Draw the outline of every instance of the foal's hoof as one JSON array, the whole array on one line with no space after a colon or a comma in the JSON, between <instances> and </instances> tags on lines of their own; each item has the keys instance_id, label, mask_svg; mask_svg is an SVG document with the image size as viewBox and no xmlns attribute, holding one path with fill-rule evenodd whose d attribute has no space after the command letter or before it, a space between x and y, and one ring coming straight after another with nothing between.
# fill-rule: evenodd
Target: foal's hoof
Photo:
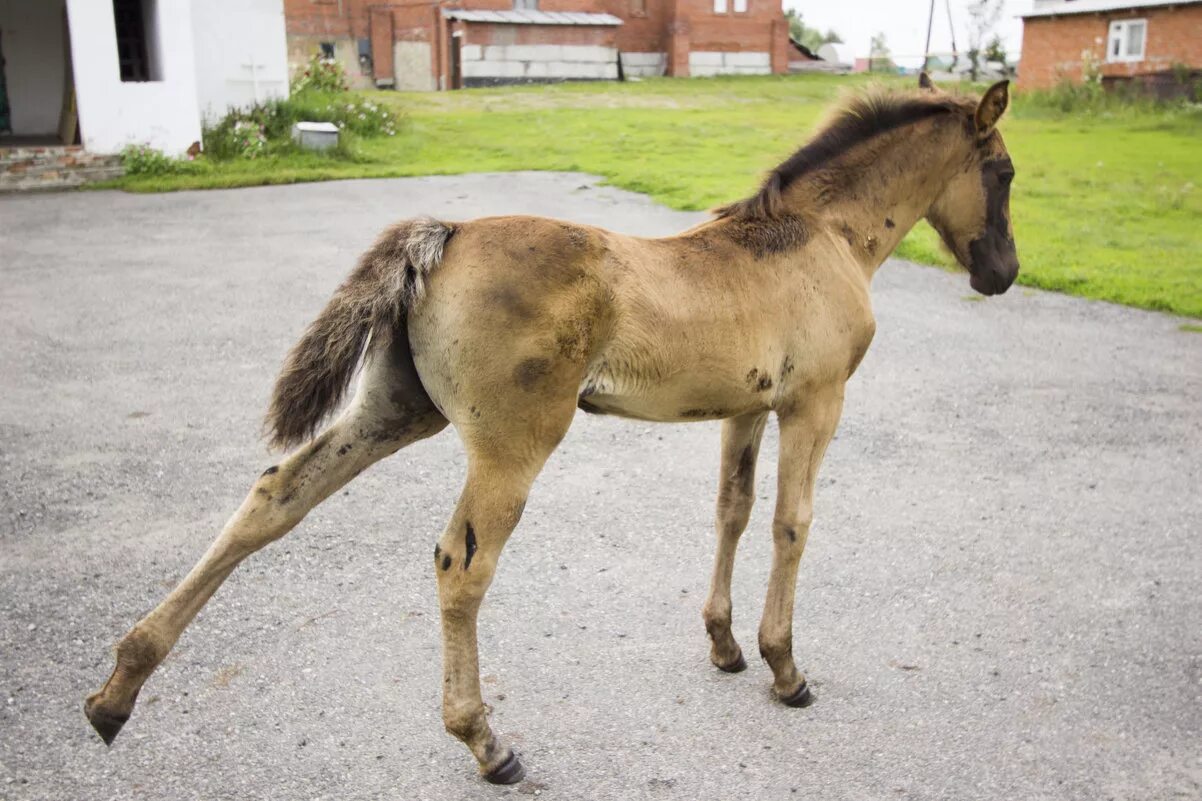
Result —
<instances>
[{"instance_id":1,"label":"foal's hoof","mask_svg":"<svg viewBox=\"0 0 1202 801\"><path fill-rule=\"evenodd\" d=\"M782 697L780 700L787 706L798 708L804 708L809 706L814 702L814 697L805 681L803 680L801 686L793 693L787 697Z\"/></svg>"},{"instance_id":2,"label":"foal's hoof","mask_svg":"<svg viewBox=\"0 0 1202 801\"><path fill-rule=\"evenodd\" d=\"M747 669L747 663L741 651L734 661L726 665L714 663L720 670L727 673L738 673Z\"/></svg>"},{"instance_id":3,"label":"foal's hoof","mask_svg":"<svg viewBox=\"0 0 1202 801\"><path fill-rule=\"evenodd\" d=\"M501 785L514 784L521 781L525 775L525 770L516 754L511 752L509 758L499 766L485 775L485 779L491 783Z\"/></svg>"},{"instance_id":4,"label":"foal's hoof","mask_svg":"<svg viewBox=\"0 0 1202 801\"><path fill-rule=\"evenodd\" d=\"M85 704L85 713L89 721L106 745L110 745L129 718L129 714L115 714L97 706L91 698Z\"/></svg>"}]
</instances>

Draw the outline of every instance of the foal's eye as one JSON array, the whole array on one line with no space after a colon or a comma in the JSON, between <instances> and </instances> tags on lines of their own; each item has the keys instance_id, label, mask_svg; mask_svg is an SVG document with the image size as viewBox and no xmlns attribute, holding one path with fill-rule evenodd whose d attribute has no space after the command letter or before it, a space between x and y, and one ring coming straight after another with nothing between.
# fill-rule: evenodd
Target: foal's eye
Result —
<instances>
[{"instance_id":1,"label":"foal's eye","mask_svg":"<svg viewBox=\"0 0 1202 801\"><path fill-rule=\"evenodd\" d=\"M1010 185L1015 176L1015 172L1007 172L999 174L999 179L1000 183L1004 186Z\"/></svg>"}]
</instances>

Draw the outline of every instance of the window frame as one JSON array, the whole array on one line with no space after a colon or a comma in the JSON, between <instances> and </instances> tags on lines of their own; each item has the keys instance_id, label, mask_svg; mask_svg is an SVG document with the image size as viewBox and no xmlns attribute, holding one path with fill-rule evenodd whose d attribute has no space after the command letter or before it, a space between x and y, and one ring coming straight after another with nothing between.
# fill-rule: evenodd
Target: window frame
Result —
<instances>
[{"instance_id":1,"label":"window frame","mask_svg":"<svg viewBox=\"0 0 1202 801\"><path fill-rule=\"evenodd\" d=\"M1106 63L1137 63L1146 60L1147 56L1148 24L1147 18L1131 18L1111 20L1108 27L1108 33L1106 41ZM1138 55L1134 55L1129 52L1131 28L1138 25L1142 28L1142 34L1140 40L1140 51ZM1115 54L1114 50L1116 43L1119 48L1119 53Z\"/></svg>"}]
</instances>

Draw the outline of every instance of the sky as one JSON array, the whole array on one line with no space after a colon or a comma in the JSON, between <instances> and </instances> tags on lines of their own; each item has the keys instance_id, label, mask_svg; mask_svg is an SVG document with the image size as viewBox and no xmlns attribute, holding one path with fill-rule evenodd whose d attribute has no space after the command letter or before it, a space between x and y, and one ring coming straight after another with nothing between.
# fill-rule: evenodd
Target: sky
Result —
<instances>
[{"instance_id":1,"label":"sky","mask_svg":"<svg viewBox=\"0 0 1202 801\"><path fill-rule=\"evenodd\" d=\"M904 67L921 65L931 0L796 0L784 0L784 7L798 10L807 27L835 30L852 49L856 57L868 57L871 38L878 32L884 32L895 61ZM955 40L961 54L967 50L969 0L937 0L931 48L933 53L951 53L951 40L947 9L949 2L955 27ZM996 29L1006 43L1007 53L1017 55L1021 48L1021 22L1015 15L1032 9L1033 0L1004 0L1002 14Z\"/></svg>"}]
</instances>

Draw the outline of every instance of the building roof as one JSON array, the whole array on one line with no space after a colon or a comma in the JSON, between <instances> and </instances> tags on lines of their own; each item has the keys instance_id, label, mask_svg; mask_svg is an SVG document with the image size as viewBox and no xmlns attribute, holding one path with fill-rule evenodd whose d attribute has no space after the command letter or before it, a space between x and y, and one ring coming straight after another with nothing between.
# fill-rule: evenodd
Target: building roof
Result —
<instances>
[{"instance_id":1,"label":"building roof","mask_svg":"<svg viewBox=\"0 0 1202 801\"><path fill-rule=\"evenodd\" d=\"M1034 8L1029 12L1019 15L1024 18L1031 18L1090 13L1164 6L1191 5L1202 0L1046 0L1042 2L1036 0Z\"/></svg>"},{"instance_id":2,"label":"building roof","mask_svg":"<svg viewBox=\"0 0 1202 801\"><path fill-rule=\"evenodd\" d=\"M622 24L621 18L605 13L555 12L532 10L472 10L443 8L442 13L443 17L467 22L536 25L595 26L618 26Z\"/></svg>"}]
</instances>

